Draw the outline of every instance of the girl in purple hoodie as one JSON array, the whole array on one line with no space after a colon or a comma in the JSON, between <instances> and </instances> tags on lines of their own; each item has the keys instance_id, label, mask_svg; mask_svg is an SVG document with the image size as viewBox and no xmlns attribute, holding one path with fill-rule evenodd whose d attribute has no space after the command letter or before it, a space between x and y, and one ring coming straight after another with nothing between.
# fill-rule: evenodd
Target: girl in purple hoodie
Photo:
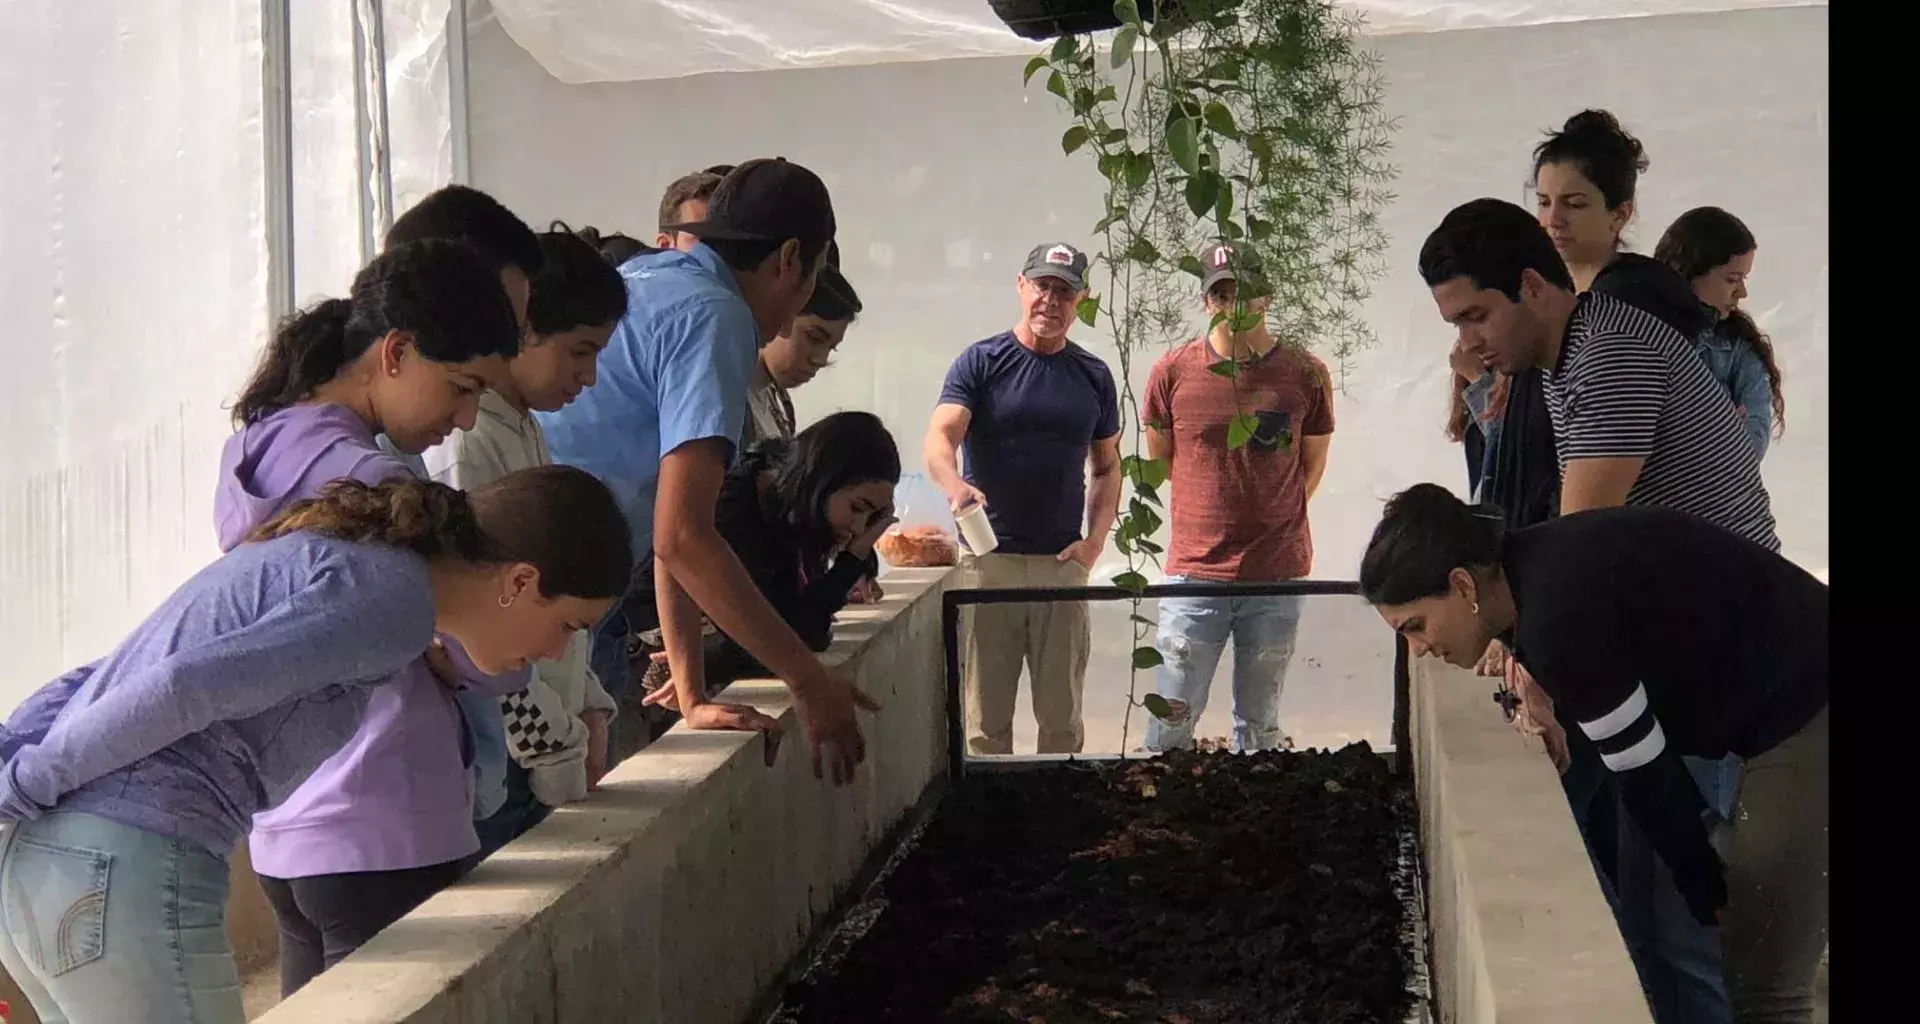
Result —
<instances>
[{"instance_id":1,"label":"girl in purple hoodie","mask_svg":"<svg viewBox=\"0 0 1920 1024\"><path fill-rule=\"evenodd\" d=\"M609 490L582 470L547 466L512 474L468 494L425 481L335 482L313 500L294 504L183 585L106 657L65 674L29 697L0 729L0 962L44 1020L73 1024L243 1024L237 967L224 928L231 852L257 812L280 801L354 733L372 693L440 636L462 642L476 668L499 673L560 652L572 634L603 616L628 582L632 558L629 531ZM473 337L511 338L502 298L498 321Z\"/></svg>"},{"instance_id":2,"label":"girl in purple hoodie","mask_svg":"<svg viewBox=\"0 0 1920 1024\"><path fill-rule=\"evenodd\" d=\"M343 476L369 483L414 476L404 463L375 444L383 432L401 452L415 454L474 424L481 394L518 348L519 331L496 265L468 246L448 241L422 241L388 249L357 276L349 299L324 302L283 325L235 407L241 430L226 444L215 511L221 545L229 548L277 512ZM357 733L297 790L255 817L248 850L279 924L283 994L289 994L457 877L461 862L479 847L474 827L471 754L455 689L474 685L497 697L526 687L525 667L496 677L481 673L452 642L428 648L373 692Z\"/></svg>"}]
</instances>

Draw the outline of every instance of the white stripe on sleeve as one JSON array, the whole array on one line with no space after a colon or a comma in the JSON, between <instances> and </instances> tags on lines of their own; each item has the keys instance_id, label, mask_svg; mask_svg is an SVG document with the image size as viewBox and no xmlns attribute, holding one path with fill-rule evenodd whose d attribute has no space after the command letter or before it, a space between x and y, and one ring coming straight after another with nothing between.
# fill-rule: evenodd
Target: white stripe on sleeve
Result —
<instances>
[{"instance_id":1,"label":"white stripe on sleeve","mask_svg":"<svg viewBox=\"0 0 1920 1024\"><path fill-rule=\"evenodd\" d=\"M1639 741L1621 751L1611 754L1601 753L1602 760L1612 772L1621 773L1640 767L1654 760L1665 748L1664 732L1656 720L1648 734Z\"/></svg>"},{"instance_id":2,"label":"white stripe on sleeve","mask_svg":"<svg viewBox=\"0 0 1920 1024\"><path fill-rule=\"evenodd\" d=\"M1613 710L1592 721L1580 723L1580 727L1591 741L1600 742L1619 734L1637 721L1648 710L1648 697L1643 684L1640 684L1629 697Z\"/></svg>"}]
</instances>

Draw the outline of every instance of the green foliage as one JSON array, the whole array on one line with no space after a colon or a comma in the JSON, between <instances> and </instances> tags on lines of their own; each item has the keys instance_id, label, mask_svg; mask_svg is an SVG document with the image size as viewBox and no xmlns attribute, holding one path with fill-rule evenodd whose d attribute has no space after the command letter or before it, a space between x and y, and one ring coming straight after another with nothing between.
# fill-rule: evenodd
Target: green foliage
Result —
<instances>
[{"instance_id":1,"label":"green foliage","mask_svg":"<svg viewBox=\"0 0 1920 1024\"><path fill-rule=\"evenodd\" d=\"M1360 19L1331 0L1185 0L1157 5L1161 17L1148 27L1135 0L1115 0L1117 21L1104 61L1092 37L1066 36L1026 64L1023 82L1047 70L1045 89L1062 100L1072 122L1060 139L1063 153L1093 159L1107 186L1103 215L1095 225L1110 283L1105 300L1086 298L1076 312L1089 327L1101 316L1118 349L1121 398L1132 422L1141 420L1130 382L1133 357L1186 331L1205 269L1196 255L1206 242L1233 241L1237 304L1211 323L1244 334L1264 320L1280 343L1315 350L1344 374L1351 355L1375 340L1358 312L1382 266L1387 241L1380 218L1394 173L1386 158L1395 124L1383 113L1378 57L1359 46ZM1144 456L1138 431L1121 470L1133 492L1114 525L1114 545L1129 561L1114 583L1135 594L1133 669L1157 667L1162 656L1145 640L1153 626L1137 606L1148 580L1139 570L1162 551L1151 535L1162 525L1160 488L1167 482L1167 463ZM1210 364L1210 371L1235 383L1235 414L1227 429L1229 449L1246 449L1259 425L1239 401L1239 364L1226 358ZM1164 700L1150 693L1140 704L1163 719L1170 710ZM1272 299L1263 315L1245 303L1262 295Z\"/></svg>"}]
</instances>

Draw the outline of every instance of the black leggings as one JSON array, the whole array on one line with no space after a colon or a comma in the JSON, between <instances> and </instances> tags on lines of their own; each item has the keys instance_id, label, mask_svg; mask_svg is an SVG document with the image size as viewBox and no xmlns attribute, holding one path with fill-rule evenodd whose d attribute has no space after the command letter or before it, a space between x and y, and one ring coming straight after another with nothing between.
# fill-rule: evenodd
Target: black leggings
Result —
<instances>
[{"instance_id":1,"label":"black leggings","mask_svg":"<svg viewBox=\"0 0 1920 1024\"><path fill-rule=\"evenodd\" d=\"M368 940L462 876L463 860L403 870L323 875L284 880L261 876L260 881L276 917L279 935L282 998L288 997L323 971L337 964Z\"/></svg>"}]
</instances>

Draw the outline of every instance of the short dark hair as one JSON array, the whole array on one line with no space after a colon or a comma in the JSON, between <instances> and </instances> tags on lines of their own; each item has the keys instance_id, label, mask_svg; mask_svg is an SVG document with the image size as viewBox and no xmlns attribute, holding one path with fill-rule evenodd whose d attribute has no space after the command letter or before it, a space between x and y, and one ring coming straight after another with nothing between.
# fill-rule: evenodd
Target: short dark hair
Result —
<instances>
[{"instance_id":1,"label":"short dark hair","mask_svg":"<svg viewBox=\"0 0 1920 1024\"><path fill-rule=\"evenodd\" d=\"M1449 212L1423 243L1419 256L1419 271L1429 288L1463 276L1471 280L1477 288L1498 290L1517 303L1523 271L1530 269L1552 284L1570 292L1575 290L1571 275L1547 233L1532 214L1512 203L1490 197L1467 202Z\"/></svg>"},{"instance_id":2,"label":"short dark hair","mask_svg":"<svg viewBox=\"0 0 1920 1024\"><path fill-rule=\"evenodd\" d=\"M432 238L464 243L493 265L495 275L511 265L530 279L539 272L543 256L538 239L527 224L487 193L462 185L448 185L428 195L394 222L382 244L385 249Z\"/></svg>"},{"instance_id":3,"label":"short dark hair","mask_svg":"<svg viewBox=\"0 0 1920 1024\"><path fill-rule=\"evenodd\" d=\"M812 296L801 312L806 315L833 322L852 321L863 311L863 305L852 285L847 281L842 272L831 264L822 268Z\"/></svg>"},{"instance_id":4,"label":"short dark hair","mask_svg":"<svg viewBox=\"0 0 1920 1024\"><path fill-rule=\"evenodd\" d=\"M1359 578L1362 595L1372 606L1399 605L1447 593L1454 568L1498 572L1502 563L1504 524L1502 514L1489 507L1469 506L1445 488L1433 483L1419 483L1389 499L1362 559Z\"/></svg>"},{"instance_id":5,"label":"short dark hair","mask_svg":"<svg viewBox=\"0 0 1920 1024\"><path fill-rule=\"evenodd\" d=\"M734 167L713 190L705 217L697 222L668 225L695 235L736 272L754 272L789 240L796 242L800 264L810 269L831 264L835 255L836 221L827 185L814 171L780 157L752 159Z\"/></svg>"},{"instance_id":6,"label":"short dark hair","mask_svg":"<svg viewBox=\"0 0 1920 1024\"><path fill-rule=\"evenodd\" d=\"M1587 109L1567 119L1560 131L1551 133L1534 149L1534 169L1536 180L1541 167L1551 164L1572 164L1599 190L1608 209L1613 210L1635 198L1638 175L1649 168L1649 161L1639 140L1625 130L1614 115L1605 110Z\"/></svg>"},{"instance_id":7,"label":"short dark hair","mask_svg":"<svg viewBox=\"0 0 1920 1024\"><path fill-rule=\"evenodd\" d=\"M661 201L658 213L658 229L663 232L671 232L670 226L680 221L680 208L689 201L708 200L723 179L721 175L706 171L698 171L679 178L668 186Z\"/></svg>"},{"instance_id":8,"label":"short dark hair","mask_svg":"<svg viewBox=\"0 0 1920 1024\"><path fill-rule=\"evenodd\" d=\"M585 326L606 326L619 320L627 312L628 296L623 279L594 246L569 229L564 223L556 221L539 238L544 258L542 270L531 279L528 312L529 328L537 335L556 334Z\"/></svg>"}]
</instances>

